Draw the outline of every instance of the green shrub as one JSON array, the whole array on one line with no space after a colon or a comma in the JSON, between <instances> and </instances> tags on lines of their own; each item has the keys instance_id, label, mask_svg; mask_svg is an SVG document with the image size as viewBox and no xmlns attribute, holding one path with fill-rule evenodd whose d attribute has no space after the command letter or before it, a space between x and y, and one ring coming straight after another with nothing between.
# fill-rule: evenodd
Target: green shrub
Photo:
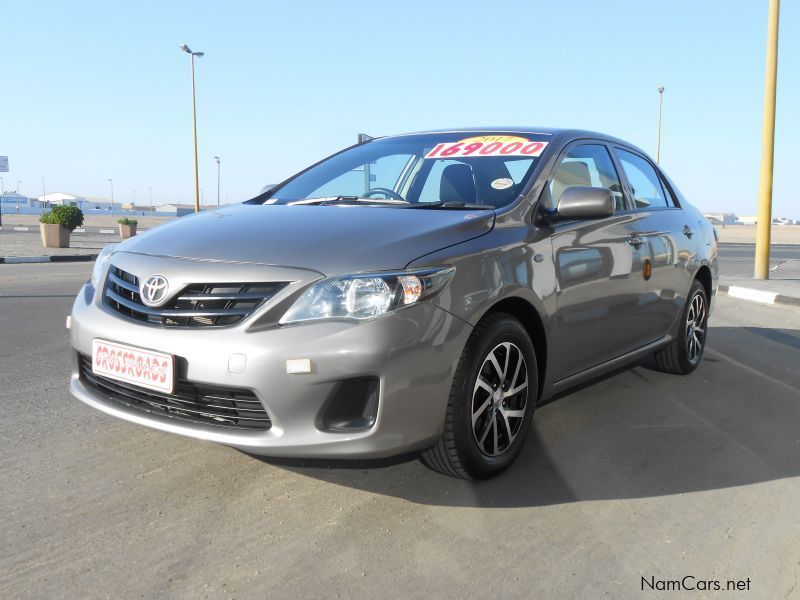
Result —
<instances>
[{"instance_id":1,"label":"green shrub","mask_svg":"<svg viewBox=\"0 0 800 600\"><path fill-rule=\"evenodd\" d=\"M137 225L138 223L137 219L133 219L126 217L119 218L117 222L121 225Z\"/></svg>"},{"instance_id":2,"label":"green shrub","mask_svg":"<svg viewBox=\"0 0 800 600\"><path fill-rule=\"evenodd\" d=\"M51 211L43 215L39 219L41 223L62 225L72 231L83 224L84 218L82 211L77 206L66 206L58 205L52 207Z\"/></svg>"}]
</instances>

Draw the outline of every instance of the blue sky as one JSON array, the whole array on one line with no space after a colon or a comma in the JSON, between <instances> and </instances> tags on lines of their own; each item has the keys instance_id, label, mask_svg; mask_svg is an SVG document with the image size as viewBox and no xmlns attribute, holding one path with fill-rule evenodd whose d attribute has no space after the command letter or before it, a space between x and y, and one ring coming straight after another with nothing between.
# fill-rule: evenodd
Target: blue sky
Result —
<instances>
[{"instance_id":1,"label":"blue sky","mask_svg":"<svg viewBox=\"0 0 800 600\"><path fill-rule=\"evenodd\" d=\"M198 63L198 111L201 181L207 203L217 200L215 155L222 156L222 199L233 202L254 196L265 183L276 182L354 140L360 130L376 135L453 126L503 124L579 127L606 132L630 141L655 155L658 85L665 85L661 164L691 201L707 210L729 210L745 216L756 212L761 137L767 0L668 2L617 1L367 2L24 2L17 0L3 7L0 113L0 154L9 155L11 172L3 175L7 187L28 195L40 195L42 175L49 190L108 197L108 177L114 178L115 199L147 201L147 189L152 186L154 203L193 201L189 57L177 49L180 42L207 53ZM800 2L783 2L781 17L774 204L774 214L800 218L800 194L794 177L800 158Z\"/></svg>"}]
</instances>

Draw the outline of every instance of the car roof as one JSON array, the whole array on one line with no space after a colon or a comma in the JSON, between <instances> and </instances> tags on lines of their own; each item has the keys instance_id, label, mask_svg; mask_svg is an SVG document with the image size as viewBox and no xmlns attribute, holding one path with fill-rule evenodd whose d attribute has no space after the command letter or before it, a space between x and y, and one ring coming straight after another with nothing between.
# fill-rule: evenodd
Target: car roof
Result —
<instances>
[{"instance_id":1,"label":"car roof","mask_svg":"<svg viewBox=\"0 0 800 600\"><path fill-rule=\"evenodd\" d=\"M510 133L521 133L551 135L557 134L562 131L561 129L544 127L506 126L490 126L488 127L461 127L437 129L412 132L398 135L416 135L442 133L481 133L485 132ZM396 136L385 136L388 137L398 137Z\"/></svg>"}]
</instances>

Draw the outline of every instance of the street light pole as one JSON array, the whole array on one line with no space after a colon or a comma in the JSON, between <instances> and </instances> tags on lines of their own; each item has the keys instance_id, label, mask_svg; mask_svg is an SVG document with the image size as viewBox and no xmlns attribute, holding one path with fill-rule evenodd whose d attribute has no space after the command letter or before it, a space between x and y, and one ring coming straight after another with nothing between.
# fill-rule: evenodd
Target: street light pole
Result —
<instances>
[{"instance_id":1,"label":"street light pole","mask_svg":"<svg viewBox=\"0 0 800 600\"><path fill-rule=\"evenodd\" d=\"M17 183L15 193L17 194L16 201L16 213L19 214L19 194L20 196L19 189L21 181L22 180L18 180Z\"/></svg>"},{"instance_id":2,"label":"street light pole","mask_svg":"<svg viewBox=\"0 0 800 600\"><path fill-rule=\"evenodd\" d=\"M43 215L44 212L44 205L46 201L46 195L45 178L41 177L43 193L41 207L39 208L43 209L41 211Z\"/></svg>"},{"instance_id":3,"label":"street light pole","mask_svg":"<svg viewBox=\"0 0 800 600\"><path fill-rule=\"evenodd\" d=\"M659 96L659 101L658 124L657 146L656 159L657 165L660 160L660 149L661 135L662 113L663 97L664 87L662 86L657 89Z\"/></svg>"},{"instance_id":4,"label":"street light pole","mask_svg":"<svg viewBox=\"0 0 800 600\"><path fill-rule=\"evenodd\" d=\"M220 203L220 158L217 156L213 157L215 158L217 165L217 176L218 174L217 181L217 206L219 209Z\"/></svg>"},{"instance_id":5,"label":"street light pole","mask_svg":"<svg viewBox=\"0 0 800 600\"><path fill-rule=\"evenodd\" d=\"M148 187L149 194L149 198L150 212L152 216L153 210L152 191L152 187Z\"/></svg>"},{"instance_id":6,"label":"street light pole","mask_svg":"<svg viewBox=\"0 0 800 600\"><path fill-rule=\"evenodd\" d=\"M182 44L179 48L191 56L192 88L192 101L193 123L194 149L194 163L195 185L195 212L200 212L199 186L198 163L197 136L196 105L195 94L195 57L201 57L205 54L202 52L193 52L186 44Z\"/></svg>"},{"instance_id":7,"label":"street light pole","mask_svg":"<svg viewBox=\"0 0 800 600\"><path fill-rule=\"evenodd\" d=\"M756 230L756 240L754 278L762 280L769 279L769 266L771 234L773 177L775 114L778 49L779 17L780 0L770 0L769 8L764 102L762 129L762 154L760 168L759 203Z\"/></svg>"},{"instance_id":8,"label":"street light pole","mask_svg":"<svg viewBox=\"0 0 800 600\"><path fill-rule=\"evenodd\" d=\"M114 211L114 194L113 181L110 177L106 180L110 183L111 197L111 215L113 219Z\"/></svg>"}]
</instances>

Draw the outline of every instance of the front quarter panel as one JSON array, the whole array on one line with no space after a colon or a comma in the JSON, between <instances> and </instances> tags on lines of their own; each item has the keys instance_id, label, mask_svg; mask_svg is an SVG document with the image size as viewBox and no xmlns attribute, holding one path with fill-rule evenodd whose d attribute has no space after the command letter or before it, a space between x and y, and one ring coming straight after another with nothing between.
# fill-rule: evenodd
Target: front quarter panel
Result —
<instances>
[{"instance_id":1,"label":"front quarter panel","mask_svg":"<svg viewBox=\"0 0 800 600\"><path fill-rule=\"evenodd\" d=\"M483 237L427 255L411 263L409 267L452 265L456 268L452 281L436 301L444 309L474 326L494 305L506 298L517 297L528 301L542 316L550 314L555 307L555 278L552 261L546 259L552 253L549 237L536 229L521 226L512 228L496 229Z\"/></svg>"}]
</instances>

